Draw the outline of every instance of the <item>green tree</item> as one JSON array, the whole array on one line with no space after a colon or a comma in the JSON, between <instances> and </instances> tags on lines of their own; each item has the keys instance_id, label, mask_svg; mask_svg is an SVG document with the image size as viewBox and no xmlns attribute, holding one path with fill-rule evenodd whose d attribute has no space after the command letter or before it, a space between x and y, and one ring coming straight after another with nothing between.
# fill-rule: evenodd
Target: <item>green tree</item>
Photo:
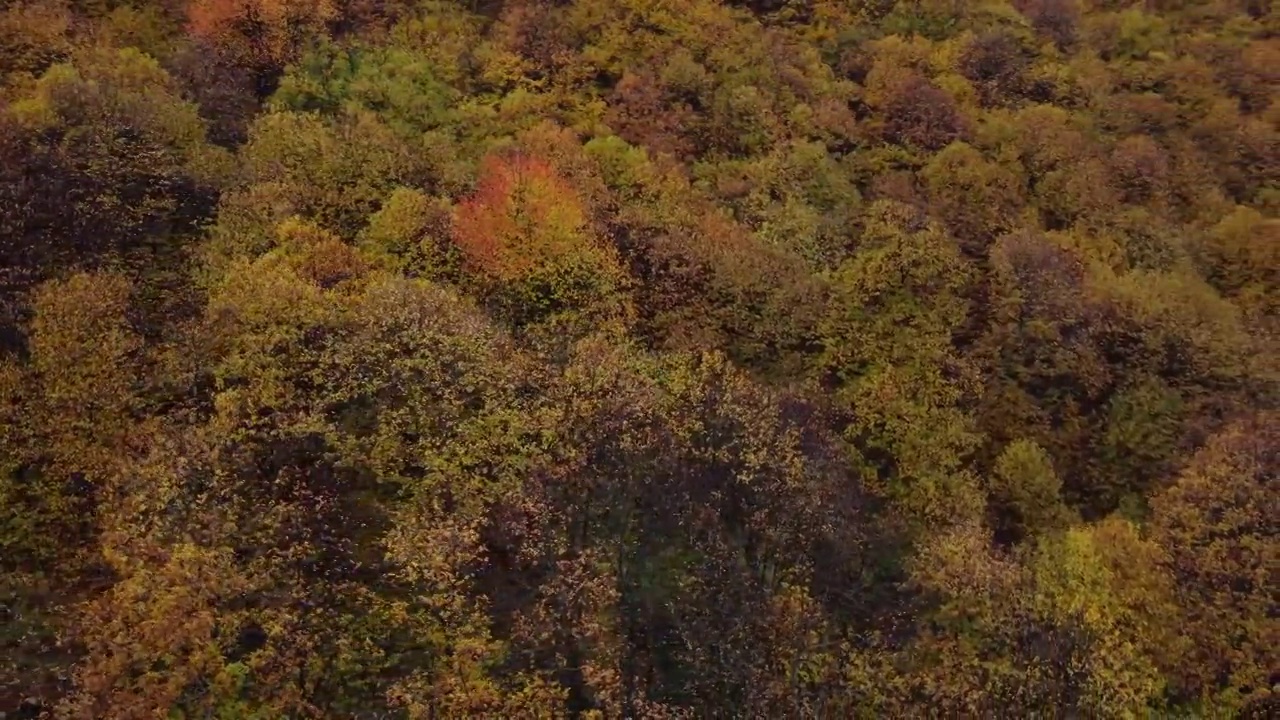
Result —
<instances>
[{"instance_id":1,"label":"green tree","mask_svg":"<svg viewBox=\"0 0 1280 720\"><path fill-rule=\"evenodd\" d=\"M413 138L454 121L449 109L459 101L459 94L437 76L431 57L396 47L341 47L326 42L305 55L283 77L270 103L279 110L336 114L364 111L376 113L380 120L402 135Z\"/></svg>"},{"instance_id":2,"label":"green tree","mask_svg":"<svg viewBox=\"0 0 1280 720\"><path fill-rule=\"evenodd\" d=\"M870 463L868 469L902 505L908 516L922 522L958 517L974 510L973 479L963 470L965 456L974 449L977 437L965 406L972 396L974 375L953 348L953 337L967 317L968 304L963 295L973 275L957 244L933 224L913 231L913 210L902 205L881 201L870 206L860 251L842 265L833 279L832 301L820 328L824 347L819 370L838 385L837 396L854 414L848 433Z\"/></svg>"},{"instance_id":3,"label":"green tree","mask_svg":"<svg viewBox=\"0 0 1280 720\"><path fill-rule=\"evenodd\" d=\"M991 499L995 502L998 512L1008 513L1013 516L1001 524L1019 535L1026 535L1053 531L1069 523L1072 519L1061 498L1061 482L1054 470L1051 457L1033 441L1019 440L1008 445L996 459L992 477L989 482Z\"/></svg>"}]
</instances>

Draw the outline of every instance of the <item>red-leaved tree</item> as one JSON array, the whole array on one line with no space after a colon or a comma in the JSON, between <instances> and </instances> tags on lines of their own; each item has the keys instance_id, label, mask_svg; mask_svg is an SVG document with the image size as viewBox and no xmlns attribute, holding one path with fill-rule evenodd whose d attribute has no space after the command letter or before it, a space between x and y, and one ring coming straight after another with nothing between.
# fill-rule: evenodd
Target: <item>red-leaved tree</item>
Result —
<instances>
[{"instance_id":1,"label":"red-leaved tree","mask_svg":"<svg viewBox=\"0 0 1280 720\"><path fill-rule=\"evenodd\" d=\"M485 159L475 193L459 205L454 216L453 237L467 264L490 293L517 323L541 319L568 310L599 309L617 296L624 275L612 247L601 242L591 228L586 210L576 192L548 163L536 158L517 153Z\"/></svg>"}]
</instances>

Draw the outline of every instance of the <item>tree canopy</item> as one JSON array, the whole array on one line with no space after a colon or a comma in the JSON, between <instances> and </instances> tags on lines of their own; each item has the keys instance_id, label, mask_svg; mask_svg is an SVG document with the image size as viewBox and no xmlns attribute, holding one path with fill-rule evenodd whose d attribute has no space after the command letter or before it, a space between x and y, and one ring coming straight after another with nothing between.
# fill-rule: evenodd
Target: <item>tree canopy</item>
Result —
<instances>
[{"instance_id":1,"label":"tree canopy","mask_svg":"<svg viewBox=\"0 0 1280 720\"><path fill-rule=\"evenodd\" d=\"M1280 488L1280 8L1255 0L14 0L0 2L0 717L80 720L486 718L1271 717L1280 700Z\"/></svg>"}]
</instances>

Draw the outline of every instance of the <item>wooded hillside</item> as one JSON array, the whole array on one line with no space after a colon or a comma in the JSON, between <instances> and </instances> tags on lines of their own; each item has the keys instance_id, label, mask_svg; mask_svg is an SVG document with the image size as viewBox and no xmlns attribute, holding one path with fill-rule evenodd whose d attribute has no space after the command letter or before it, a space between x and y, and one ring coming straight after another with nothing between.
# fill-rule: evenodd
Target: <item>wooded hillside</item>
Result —
<instances>
[{"instance_id":1,"label":"wooded hillside","mask_svg":"<svg viewBox=\"0 0 1280 720\"><path fill-rule=\"evenodd\" d=\"M117 720L548 718L1264 718L1280 711L1280 6L1256 0L0 0L0 717Z\"/></svg>"}]
</instances>

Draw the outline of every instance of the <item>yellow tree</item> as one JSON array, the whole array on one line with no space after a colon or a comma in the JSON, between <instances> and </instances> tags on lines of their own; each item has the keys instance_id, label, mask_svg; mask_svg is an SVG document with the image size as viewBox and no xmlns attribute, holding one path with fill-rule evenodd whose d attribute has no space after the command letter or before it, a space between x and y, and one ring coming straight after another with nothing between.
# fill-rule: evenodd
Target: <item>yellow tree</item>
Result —
<instances>
[{"instance_id":1,"label":"yellow tree","mask_svg":"<svg viewBox=\"0 0 1280 720\"><path fill-rule=\"evenodd\" d=\"M52 687L53 664L67 661L66 654L51 642L54 632L75 638L65 611L101 586L101 564L98 549L99 509L110 506L112 478L120 471L139 432L137 424L140 341L129 322L131 285L123 278L112 274L80 275L42 285L34 296L34 316L29 329L29 361L21 364L0 358L0 576L0 588L16 612L11 621L14 634L4 633L0 683L41 699Z\"/></svg>"},{"instance_id":2,"label":"yellow tree","mask_svg":"<svg viewBox=\"0 0 1280 720\"><path fill-rule=\"evenodd\" d=\"M964 469L964 459L976 446L978 435L965 406L975 390L973 369L956 351L952 341L969 313L965 293L974 276L957 243L934 224L920 222L911 207L881 200L868 208L862 249L840 266L833 277L831 299L822 319L820 373L837 386L837 399L851 411L853 419L847 433L869 462L865 470L897 501L914 523L943 522L965 517L978 510L974 479Z\"/></svg>"},{"instance_id":3,"label":"yellow tree","mask_svg":"<svg viewBox=\"0 0 1280 720\"><path fill-rule=\"evenodd\" d=\"M1204 699L1223 709L1238 707L1253 698L1265 698L1271 691L1275 669L1275 649L1280 641L1280 627L1274 615L1274 590L1280 565L1280 540L1273 520L1280 515L1280 499L1272 486L1280 459L1280 419L1271 411L1245 418L1219 433L1196 455L1174 485L1153 498L1152 537L1167 553L1166 565L1175 578L1179 613L1177 625L1191 642L1190 661L1175 668L1176 692L1190 700Z\"/></svg>"}]
</instances>

